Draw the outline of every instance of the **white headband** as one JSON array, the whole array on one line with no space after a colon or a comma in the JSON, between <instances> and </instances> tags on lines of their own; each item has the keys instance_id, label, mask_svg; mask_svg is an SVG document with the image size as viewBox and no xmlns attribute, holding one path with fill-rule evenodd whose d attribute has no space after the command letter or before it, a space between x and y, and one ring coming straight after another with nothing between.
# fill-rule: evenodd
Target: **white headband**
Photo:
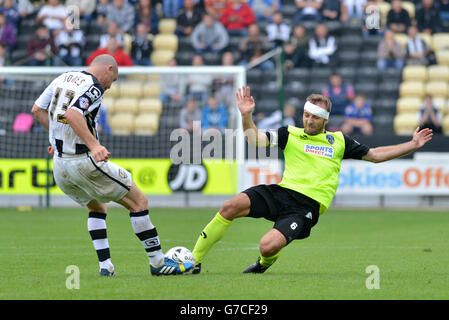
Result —
<instances>
[{"instance_id":1,"label":"white headband","mask_svg":"<svg viewBox=\"0 0 449 320\"><path fill-rule=\"evenodd\" d=\"M328 112L324 109L308 101L307 100L304 106L304 110L314 115L324 119L328 120L329 116L329 112Z\"/></svg>"}]
</instances>

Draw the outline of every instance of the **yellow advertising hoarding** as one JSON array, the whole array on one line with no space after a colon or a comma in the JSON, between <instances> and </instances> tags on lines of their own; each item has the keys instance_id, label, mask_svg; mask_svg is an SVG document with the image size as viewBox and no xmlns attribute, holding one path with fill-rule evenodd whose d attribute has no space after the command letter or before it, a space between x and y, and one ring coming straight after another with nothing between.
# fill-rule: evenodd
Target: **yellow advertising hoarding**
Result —
<instances>
[{"instance_id":1,"label":"yellow advertising hoarding","mask_svg":"<svg viewBox=\"0 0 449 320\"><path fill-rule=\"evenodd\" d=\"M212 160L205 160L199 165L173 165L170 159L114 159L113 162L131 172L134 181L143 193L150 195L166 195L178 191L194 191L212 195L213 194L220 195L233 194L237 193L237 166L235 161L231 162ZM47 177L45 173L47 164L45 159L0 159L0 194L46 194ZM51 194L64 194L55 184L50 176ZM50 161L50 169L52 169L52 161Z\"/></svg>"}]
</instances>

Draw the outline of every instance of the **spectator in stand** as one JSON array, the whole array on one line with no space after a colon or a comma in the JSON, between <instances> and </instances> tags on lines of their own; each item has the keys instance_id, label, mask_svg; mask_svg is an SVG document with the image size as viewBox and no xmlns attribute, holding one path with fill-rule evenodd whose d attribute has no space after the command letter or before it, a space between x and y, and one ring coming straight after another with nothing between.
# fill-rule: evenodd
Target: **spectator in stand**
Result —
<instances>
[{"instance_id":1,"label":"spectator in stand","mask_svg":"<svg viewBox=\"0 0 449 320\"><path fill-rule=\"evenodd\" d=\"M8 65L7 58L7 46L3 43L0 40L0 67L6 66ZM3 79L1 77L0 79L0 83L2 83Z\"/></svg>"},{"instance_id":2,"label":"spectator in stand","mask_svg":"<svg viewBox=\"0 0 449 320\"><path fill-rule=\"evenodd\" d=\"M296 13L293 19L293 22L295 25L305 21L311 20L320 23L322 20L322 16L320 11L324 0L295 0L296 7L298 8Z\"/></svg>"},{"instance_id":3,"label":"spectator in stand","mask_svg":"<svg viewBox=\"0 0 449 320\"><path fill-rule=\"evenodd\" d=\"M364 13L366 6L367 1L365 0L343 0L342 2L344 5L346 11L346 15L349 21L353 23L358 25L362 24Z\"/></svg>"},{"instance_id":4,"label":"spectator in stand","mask_svg":"<svg viewBox=\"0 0 449 320\"><path fill-rule=\"evenodd\" d=\"M80 16L80 18L86 21L90 22L93 18L94 13L96 8L96 2L98 1L86 0L66 0L65 3L67 9L70 9L70 6L74 6L78 8Z\"/></svg>"},{"instance_id":5,"label":"spectator in stand","mask_svg":"<svg viewBox=\"0 0 449 320\"><path fill-rule=\"evenodd\" d=\"M230 0L227 5L221 17L220 21L228 31L231 36L246 36L248 33L248 27L256 22L256 18L250 7L241 0Z\"/></svg>"},{"instance_id":6,"label":"spectator in stand","mask_svg":"<svg viewBox=\"0 0 449 320\"><path fill-rule=\"evenodd\" d=\"M426 66L431 65L437 63L435 54L432 50L427 44L418 34L418 30L416 26L411 25L408 30L408 37L406 47L406 65L422 65Z\"/></svg>"},{"instance_id":7,"label":"spectator in stand","mask_svg":"<svg viewBox=\"0 0 449 320\"><path fill-rule=\"evenodd\" d=\"M182 6L182 0L162 0L162 8L163 14L165 18L175 18L180 10Z\"/></svg>"},{"instance_id":8,"label":"spectator in stand","mask_svg":"<svg viewBox=\"0 0 449 320\"><path fill-rule=\"evenodd\" d=\"M163 74L160 79L162 91L160 95L160 98L163 103L172 103L172 102L180 104L184 97L187 84L186 83L186 77L181 74ZM169 60L167 64L168 67L173 67L177 65L177 61L173 58L173 59Z\"/></svg>"},{"instance_id":9,"label":"spectator in stand","mask_svg":"<svg viewBox=\"0 0 449 320\"><path fill-rule=\"evenodd\" d=\"M118 24L114 22L109 22L108 25L106 34L101 35L99 43L99 48L105 48L110 38L115 38L117 41L120 47L124 48L124 40L122 32L119 29Z\"/></svg>"},{"instance_id":10,"label":"spectator in stand","mask_svg":"<svg viewBox=\"0 0 449 320\"><path fill-rule=\"evenodd\" d=\"M434 4L434 0L422 0L422 5L416 12L415 18L417 23L417 25L419 32L423 32L429 34L440 32L441 28L440 14L439 14L438 10Z\"/></svg>"},{"instance_id":11,"label":"spectator in stand","mask_svg":"<svg viewBox=\"0 0 449 320\"><path fill-rule=\"evenodd\" d=\"M401 44L394 39L394 33L390 30L386 30L384 34L383 40L379 43L377 53L378 58L377 65L378 70L381 72L388 68L395 68L401 70L404 65L405 51Z\"/></svg>"},{"instance_id":12,"label":"spectator in stand","mask_svg":"<svg viewBox=\"0 0 449 320\"><path fill-rule=\"evenodd\" d=\"M197 108L197 100L193 97L188 97L187 102L186 100L186 105L180 112L180 127L186 129L188 132L193 133L195 128L196 129L201 129L199 128L194 127L194 121L201 121L202 119L202 115L201 111Z\"/></svg>"},{"instance_id":13,"label":"spectator in stand","mask_svg":"<svg viewBox=\"0 0 449 320\"><path fill-rule=\"evenodd\" d=\"M438 0L436 4L438 5L438 9L440 13L440 20L443 24L444 21L448 22L449 20L449 0Z\"/></svg>"},{"instance_id":14,"label":"spectator in stand","mask_svg":"<svg viewBox=\"0 0 449 320\"><path fill-rule=\"evenodd\" d=\"M54 43L54 39L49 30L45 25L39 25L35 32L35 36L30 39L27 44L27 53L30 58L28 62L29 66L49 66L53 64L52 61L53 61L52 57L56 52L56 47Z\"/></svg>"},{"instance_id":15,"label":"spectator in stand","mask_svg":"<svg viewBox=\"0 0 449 320\"><path fill-rule=\"evenodd\" d=\"M104 48L99 48L96 50L87 58L86 65L90 65L94 58L100 55L104 54L108 54L113 56L119 66L132 66L133 62L130 56L125 53L120 47L116 39L114 38L110 38L106 47Z\"/></svg>"},{"instance_id":16,"label":"spectator in stand","mask_svg":"<svg viewBox=\"0 0 449 320\"><path fill-rule=\"evenodd\" d=\"M214 95L210 95L208 99L208 104L202 108L202 129L206 130L211 128L219 130L222 132L226 129L228 120L228 112L227 108L223 105L218 103Z\"/></svg>"},{"instance_id":17,"label":"spectator in stand","mask_svg":"<svg viewBox=\"0 0 449 320\"><path fill-rule=\"evenodd\" d=\"M15 3L17 3L17 7L19 12L20 17L24 18L25 17L32 14L36 9L36 8L30 0L19 0Z\"/></svg>"},{"instance_id":18,"label":"spectator in stand","mask_svg":"<svg viewBox=\"0 0 449 320\"><path fill-rule=\"evenodd\" d=\"M293 30L293 33L290 38L288 42L284 45L285 61L284 67L288 70L294 68L309 68L311 65L311 61L308 56L308 52L309 38L307 37L306 30L302 25L296 25Z\"/></svg>"},{"instance_id":19,"label":"spectator in stand","mask_svg":"<svg viewBox=\"0 0 449 320\"><path fill-rule=\"evenodd\" d=\"M268 40L272 43L273 47L280 47L289 40L290 32L290 26L284 22L284 18L282 12L276 12L273 16L273 22L267 25L266 29L267 35Z\"/></svg>"},{"instance_id":20,"label":"spectator in stand","mask_svg":"<svg viewBox=\"0 0 449 320\"><path fill-rule=\"evenodd\" d=\"M99 110L99 116L97 129L99 133L103 133L107 135L110 135L111 133L111 129L108 123L107 105L102 104Z\"/></svg>"},{"instance_id":21,"label":"spectator in stand","mask_svg":"<svg viewBox=\"0 0 449 320\"><path fill-rule=\"evenodd\" d=\"M108 5L107 10L107 14L106 19L107 17L108 22L114 22L118 25L120 32L126 33L130 33L134 27L135 17L135 11L133 6L129 4L127 0L113 0L111 4Z\"/></svg>"},{"instance_id":22,"label":"spectator in stand","mask_svg":"<svg viewBox=\"0 0 449 320\"><path fill-rule=\"evenodd\" d=\"M271 45L267 38L260 34L260 30L258 24L253 24L249 26L249 32L248 36L240 40L239 47L242 57L242 59L239 64L241 65L245 65L253 61L258 58L271 49ZM266 60L256 67L266 70L274 69L274 63L270 60Z\"/></svg>"},{"instance_id":23,"label":"spectator in stand","mask_svg":"<svg viewBox=\"0 0 449 320\"><path fill-rule=\"evenodd\" d=\"M202 22L197 25L194 29L191 36L192 44L197 53L201 54L205 52L210 52L219 53L228 45L229 41L229 37L227 31L219 21L215 21L213 17L207 13L204 14Z\"/></svg>"},{"instance_id":24,"label":"spectator in stand","mask_svg":"<svg viewBox=\"0 0 449 320\"><path fill-rule=\"evenodd\" d=\"M345 119L341 129L342 132L347 135L352 134L373 135L372 116L372 110L370 105L366 101L364 95L358 94L354 99L354 101L347 106L345 110Z\"/></svg>"},{"instance_id":25,"label":"spectator in stand","mask_svg":"<svg viewBox=\"0 0 449 320\"><path fill-rule=\"evenodd\" d=\"M284 117L282 120L282 114L281 110L277 110L273 112L270 116L266 117L263 113L259 113L256 115L257 123L257 128L260 130L275 130L283 126L296 126L295 118L296 109L294 105L287 103L284 107L283 111Z\"/></svg>"},{"instance_id":26,"label":"spectator in stand","mask_svg":"<svg viewBox=\"0 0 449 320\"><path fill-rule=\"evenodd\" d=\"M212 76L208 75L194 74L190 74L188 77L188 83L187 85L189 94L202 104L206 102L208 98L211 91L211 87L213 80ZM200 67L204 66L204 61L202 55L195 55L192 59L192 66Z\"/></svg>"},{"instance_id":27,"label":"spectator in stand","mask_svg":"<svg viewBox=\"0 0 449 320\"><path fill-rule=\"evenodd\" d=\"M194 27L201 22L202 18L202 13L195 5L194 0L184 0L183 8L178 15L176 19L177 21L177 27L175 33L179 36L190 36L193 31Z\"/></svg>"},{"instance_id":28,"label":"spectator in stand","mask_svg":"<svg viewBox=\"0 0 449 320\"><path fill-rule=\"evenodd\" d=\"M63 29L67 16L67 12L65 6L61 4L59 0L49 0L48 5L44 5L39 11L36 18L36 22L39 24L43 23L50 31L54 36L61 30Z\"/></svg>"},{"instance_id":29,"label":"spectator in stand","mask_svg":"<svg viewBox=\"0 0 449 320\"><path fill-rule=\"evenodd\" d=\"M109 4L109 0L98 0L98 2L95 13L96 17L97 24L98 24L104 27L105 26L107 25L107 13Z\"/></svg>"},{"instance_id":30,"label":"spectator in stand","mask_svg":"<svg viewBox=\"0 0 449 320\"><path fill-rule=\"evenodd\" d=\"M324 21L340 21L344 23L348 22L349 19L347 13L346 7L344 3L339 1L331 0L324 0L321 9L322 17Z\"/></svg>"},{"instance_id":31,"label":"spectator in stand","mask_svg":"<svg viewBox=\"0 0 449 320\"><path fill-rule=\"evenodd\" d=\"M226 7L227 3L227 0L205 0L204 2L205 10L207 13L214 17L214 19L219 20Z\"/></svg>"},{"instance_id":32,"label":"spectator in stand","mask_svg":"<svg viewBox=\"0 0 449 320\"><path fill-rule=\"evenodd\" d=\"M432 129L434 134L442 134L442 128L441 124L442 116L437 106L433 104L432 98L430 95L426 95L424 102L422 106L418 112L418 120L420 129L427 128Z\"/></svg>"},{"instance_id":33,"label":"spectator in stand","mask_svg":"<svg viewBox=\"0 0 449 320\"><path fill-rule=\"evenodd\" d=\"M78 29L74 29L72 24L67 23L64 28L55 38L55 43L57 50L57 55L59 59L55 59L55 65L63 65L65 64L69 66L83 66L82 53L85 43L85 39L84 35L82 31Z\"/></svg>"},{"instance_id":34,"label":"spectator in stand","mask_svg":"<svg viewBox=\"0 0 449 320\"><path fill-rule=\"evenodd\" d=\"M138 5L136 5L136 19L135 24L136 26L141 23L145 24L148 28L152 34L157 34L158 32L159 17L156 11L151 4L151 0L139 0Z\"/></svg>"},{"instance_id":35,"label":"spectator in stand","mask_svg":"<svg viewBox=\"0 0 449 320\"><path fill-rule=\"evenodd\" d=\"M327 66L333 68L337 67L338 61L336 54L337 46L334 36L329 36L327 27L323 24L318 24L315 28L315 36L309 40L309 57L313 62L313 66Z\"/></svg>"},{"instance_id":36,"label":"spectator in stand","mask_svg":"<svg viewBox=\"0 0 449 320\"><path fill-rule=\"evenodd\" d=\"M386 24L389 29L396 33L407 33L408 28L411 24L411 20L408 11L402 7L402 0L392 0L391 4L391 8L387 16L387 22Z\"/></svg>"},{"instance_id":37,"label":"spectator in stand","mask_svg":"<svg viewBox=\"0 0 449 320\"><path fill-rule=\"evenodd\" d=\"M355 95L354 91L351 85L345 82L339 74L335 73L330 76L328 85L323 89L322 94L330 99L332 103L331 115L345 115L345 109L348 105L353 99Z\"/></svg>"},{"instance_id":38,"label":"spectator in stand","mask_svg":"<svg viewBox=\"0 0 449 320\"><path fill-rule=\"evenodd\" d=\"M0 41L5 45L7 45L8 51L11 52L16 42L16 31L14 27L9 23L7 21L5 13L0 13Z\"/></svg>"},{"instance_id":39,"label":"spectator in stand","mask_svg":"<svg viewBox=\"0 0 449 320\"><path fill-rule=\"evenodd\" d=\"M234 77L231 75L223 75L219 76L215 76L213 80L213 91L215 92L215 96L218 102L227 106L231 106L234 101ZM222 66L235 66L233 52L227 51L222 54Z\"/></svg>"},{"instance_id":40,"label":"spectator in stand","mask_svg":"<svg viewBox=\"0 0 449 320\"><path fill-rule=\"evenodd\" d=\"M279 0L249 0L247 3L251 8L256 17L257 21L263 21L263 20L271 22L274 14L277 12L282 12L282 8L281 1Z\"/></svg>"},{"instance_id":41,"label":"spectator in stand","mask_svg":"<svg viewBox=\"0 0 449 320\"><path fill-rule=\"evenodd\" d=\"M16 33L17 32L19 24L20 18L20 14L18 9L14 2L14 0L3 0L3 4L0 8L0 13L4 13L6 17L6 21L12 25L15 29Z\"/></svg>"},{"instance_id":42,"label":"spectator in stand","mask_svg":"<svg viewBox=\"0 0 449 320\"><path fill-rule=\"evenodd\" d=\"M147 25L141 23L136 26L136 32L132 39L131 52L131 56L133 60L134 65L138 65L151 66L150 56L153 50L153 35L148 31L150 31Z\"/></svg>"}]
</instances>

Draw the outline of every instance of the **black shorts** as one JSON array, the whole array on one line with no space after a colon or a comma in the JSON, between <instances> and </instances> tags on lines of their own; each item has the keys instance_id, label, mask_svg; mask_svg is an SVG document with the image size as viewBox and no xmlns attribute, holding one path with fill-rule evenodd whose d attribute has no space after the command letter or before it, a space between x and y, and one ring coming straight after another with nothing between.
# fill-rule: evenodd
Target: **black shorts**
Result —
<instances>
[{"instance_id":1,"label":"black shorts","mask_svg":"<svg viewBox=\"0 0 449 320\"><path fill-rule=\"evenodd\" d=\"M318 222L319 214L319 203L312 199L300 193L280 186L275 183L270 185L259 185L250 188L242 192L248 195L251 203L248 217L259 218L263 218L275 222L274 227L284 235L288 243L295 239L302 239L307 238L310 234L311 228Z\"/></svg>"}]
</instances>

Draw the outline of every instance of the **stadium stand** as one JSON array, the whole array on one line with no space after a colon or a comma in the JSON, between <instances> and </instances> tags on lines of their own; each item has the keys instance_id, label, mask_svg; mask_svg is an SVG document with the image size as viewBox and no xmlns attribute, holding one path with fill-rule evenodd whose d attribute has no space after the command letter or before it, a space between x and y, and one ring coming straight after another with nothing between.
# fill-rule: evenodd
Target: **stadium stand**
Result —
<instances>
[{"instance_id":1,"label":"stadium stand","mask_svg":"<svg viewBox=\"0 0 449 320\"><path fill-rule=\"evenodd\" d=\"M419 35L435 52L439 64L428 66L406 65L403 70L389 69L382 73L376 69L378 43L383 39L380 34L367 36L360 24L344 23L337 21L324 21L330 34L336 38L338 46L338 65L336 69L324 67L286 69L284 74L285 92L285 100L292 102L300 110L307 96L313 92L321 92L332 72L338 72L345 81L353 85L356 93L363 93L372 106L374 134L391 135L410 135L416 127L416 115L426 94L431 94L443 115L443 132L449 136L448 88L449 72L449 30L443 29L436 34L419 33ZM178 126L177 112L168 112L167 110L180 110L183 102L162 101L160 97L162 90L161 85L157 78L144 76L131 76L127 78L123 77L107 91L104 101L113 135L105 138L124 142L127 138L140 140L146 137L164 146L170 131ZM174 57L179 65L191 65L195 53L189 37L175 35L177 25L175 17L164 18L160 3L153 4L159 18L158 31L152 38L154 49L150 57L153 66L166 66ZM27 112L35 99L47 84L24 80L11 83L5 83L0 86L1 109L12 111L0 119L0 126L11 129L15 116L21 112ZM253 89L253 94L257 102L257 111L266 114L271 113L279 108L279 93L276 82L276 71L256 68L247 71L247 82ZM9 65L26 65L28 57L26 47L36 28L37 11L22 18L19 25L16 44L10 52L7 60ZM94 19L90 21L81 19L80 26L87 40L81 52L84 61L98 47L100 38L105 31L105 26ZM285 22L291 25L297 9L292 1L282 0L282 11ZM224 50L233 52L235 64L239 63L242 58L238 48L241 37L230 35L228 47ZM403 8L407 10L413 21L416 17L421 1L402 1ZM379 1L374 4L379 8L381 16L381 28L385 26L386 16L391 8L389 1ZM203 58L205 65L220 65L222 55L214 53L204 53ZM308 37L312 37L317 22L303 21ZM130 54L132 34L124 34L124 48L126 53ZM395 38L405 47L407 39L407 34L396 34ZM268 22L258 21L262 34ZM296 112L298 125L301 125L300 112ZM135 150L135 156L142 154L143 150ZM138 135L143 137L127 137L127 135ZM203 1L198 1L197 5L201 7ZM128 1L135 5L139 1ZM26 140L26 134L20 137Z\"/></svg>"}]
</instances>

